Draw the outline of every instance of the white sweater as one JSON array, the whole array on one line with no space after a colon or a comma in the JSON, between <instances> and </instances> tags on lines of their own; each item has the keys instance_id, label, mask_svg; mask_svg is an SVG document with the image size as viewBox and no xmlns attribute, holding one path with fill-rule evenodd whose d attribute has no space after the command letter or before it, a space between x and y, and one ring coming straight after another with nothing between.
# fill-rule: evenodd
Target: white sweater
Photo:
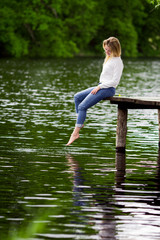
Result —
<instances>
[{"instance_id":1,"label":"white sweater","mask_svg":"<svg viewBox=\"0 0 160 240\"><path fill-rule=\"evenodd\" d=\"M121 59L121 57L112 57L112 58L107 61L107 62L103 64L103 68L100 76L99 83L100 81L99 87L102 88L107 88L112 87L116 88L118 84L119 84L123 69L123 63Z\"/></svg>"}]
</instances>

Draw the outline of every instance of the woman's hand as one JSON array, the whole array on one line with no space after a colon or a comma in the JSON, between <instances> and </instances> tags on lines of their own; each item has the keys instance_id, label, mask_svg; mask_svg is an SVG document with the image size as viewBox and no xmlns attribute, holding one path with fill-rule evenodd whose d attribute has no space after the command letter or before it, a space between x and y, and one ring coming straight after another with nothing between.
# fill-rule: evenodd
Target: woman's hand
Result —
<instances>
[{"instance_id":1,"label":"woman's hand","mask_svg":"<svg viewBox=\"0 0 160 240\"><path fill-rule=\"evenodd\" d=\"M100 87L98 86L92 90L91 93L91 94L95 95L100 89Z\"/></svg>"}]
</instances>

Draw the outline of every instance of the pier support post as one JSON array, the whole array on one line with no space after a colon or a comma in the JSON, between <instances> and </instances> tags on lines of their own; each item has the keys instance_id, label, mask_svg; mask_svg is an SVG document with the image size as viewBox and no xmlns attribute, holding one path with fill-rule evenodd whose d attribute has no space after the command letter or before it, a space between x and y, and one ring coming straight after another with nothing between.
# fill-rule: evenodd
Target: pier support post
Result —
<instances>
[{"instance_id":1,"label":"pier support post","mask_svg":"<svg viewBox=\"0 0 160 240\"><path fill-rule=\"evenodd\" d=\"M160 109L158 109L158 121L159 133L159 150L160 148Z\"/></svg>"},{"instance_id":2,"label":"pier support post","mask_svg":"<svg viewBox=\"0 0 160 240\"><path fill-rule=\"evenodd\" d=\"M118 109L117 124L116 141L116 151L119 152L125 152L126 143L127 127L127 116L128 110L127 108L123 108L119 106L118 105Z\"/></svg>"}]
</instances>

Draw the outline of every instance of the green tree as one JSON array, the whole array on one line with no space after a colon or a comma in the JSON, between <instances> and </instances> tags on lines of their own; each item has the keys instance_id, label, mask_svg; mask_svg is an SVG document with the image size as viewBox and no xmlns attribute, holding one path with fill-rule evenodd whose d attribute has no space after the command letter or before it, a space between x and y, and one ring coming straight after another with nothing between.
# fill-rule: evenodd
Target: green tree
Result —
<instances>
[{"instance_id":1,"label":"green tree","mask_svg":"<svg viewBox=\"0 0 160 240\"><path fill-rule=\"evenodd\" d=\"M142 56L150 57L155 56L160 56L160 17L159 19L160 13L160 8L153 8L153 5L149 4L146 2L144 3L145 9L145 11L147 15L143 26L140 33L139 34L139 51L140 51Z\"/></svg>"},{"instance_id":2,"label":"green tree","mask_svg":"<svg viewBox=\"0 0 160 240\"><path fill-rule=\"evenodd\" d=\"M34 56L40 56L44 57L49 56L61 56L69 57L77 53L87 45L91 39L96 33L98 27L101 21L99 13L96 11L98 2L94 0L76 0L72 1L66 0L33 0L29 1L27 0L21 1L11 0L13 1L5 0L0 2L0 19L1 23L0 28L0 34L1 52L18 57L25 55ZM98 17L99 21L95 21Z\"/></svg>"},{"instance_id":3,"label":"green tree","mask_svg":"<svg viewBox=\"0 0 160 240\"><path fill-rule=\"evenodd\" d=\"M148 2L155 5L155 7L159 7L160 5L160 0L148 0Z\"/></svg>"},{"instance_id":4,"label":"green tree","mask_svg":"<svg viewBox=\"0 0 160 240\"><path fill-rule=\"evenodd\" d=\"M122 48L122 52L124 56L134 56L134 57L138 56L138 51L137 47L138 43L138 35L141 30L142 25L143 27L145 17L146 15L144 11L144 7L141 1L142 0L133 0L135 1L130 0L126 1L127 0L120 0L122 1L117 0L111 1L113 0L101 0L101 4L103 8L104 19L104 23L100 29L99 27L98 33L98 37L94 41L97 45L96 49L99 51L99 42L109 37L109 36L113 36L118 37L121 43Z\"/></svg>"},{"instance_id":5,"label":"green tree","mask_svg":"<svg viewBox=\"0 0 160 240\"><path fill-rule=\"evenodd\" d=\"M4 0L0 2L0 52L1 56L9 56L20 57L24 56L35 57L71 57L77 54L101 54L102 50L101 44L103 40L111 36L115 36L119 38L122 46L122 54L125 56L137 57L138 56L160 56L160 33L159 6L160 0L106 0L45 0L25 0L21 1L15 0Z\"/></svg>"},{"instance_id":6,"label":"green tree","mask_svg":"<svg viewBox=\"0 0 160 240\"><path fill-rule=\"evenodd\" d=\"M11 5L10 2L6 0L2 1L1 0L0 7L0 48L2 55L5 55L7 53L14 56L18 57L19 56L24 55L28 53L28 45L29 43L26 38L25 40L23 37L20 30L21 26L21 24L16 15L16 8L14 3L12 1Z\"/></svg>"}]
</instances>

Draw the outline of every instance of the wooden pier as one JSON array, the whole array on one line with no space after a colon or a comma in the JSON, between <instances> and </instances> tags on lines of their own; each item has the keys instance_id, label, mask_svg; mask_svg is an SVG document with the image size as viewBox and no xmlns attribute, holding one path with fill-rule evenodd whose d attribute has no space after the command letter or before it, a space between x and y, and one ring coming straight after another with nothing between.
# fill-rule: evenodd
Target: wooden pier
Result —
<instances>
[{"instance_id":1,"label":"wooden pier","mask_svg":"<svg viewBox=\"0 0 160 240\"><path fill-rule=\"evenodd\" d=\"M159 149L160 147L160 97L154 97L156 98L148 97L137 97L133 98L125 97L112 97L104 99L106 100L110 100L110 103L113 104L117 104L118 106L117 126L116 139L116 151L119 152L125 152L126 144L127 125L127 121L128 109L157 109L158 111L158 115L159 135Z\"/></svg>"}]
</instances>

